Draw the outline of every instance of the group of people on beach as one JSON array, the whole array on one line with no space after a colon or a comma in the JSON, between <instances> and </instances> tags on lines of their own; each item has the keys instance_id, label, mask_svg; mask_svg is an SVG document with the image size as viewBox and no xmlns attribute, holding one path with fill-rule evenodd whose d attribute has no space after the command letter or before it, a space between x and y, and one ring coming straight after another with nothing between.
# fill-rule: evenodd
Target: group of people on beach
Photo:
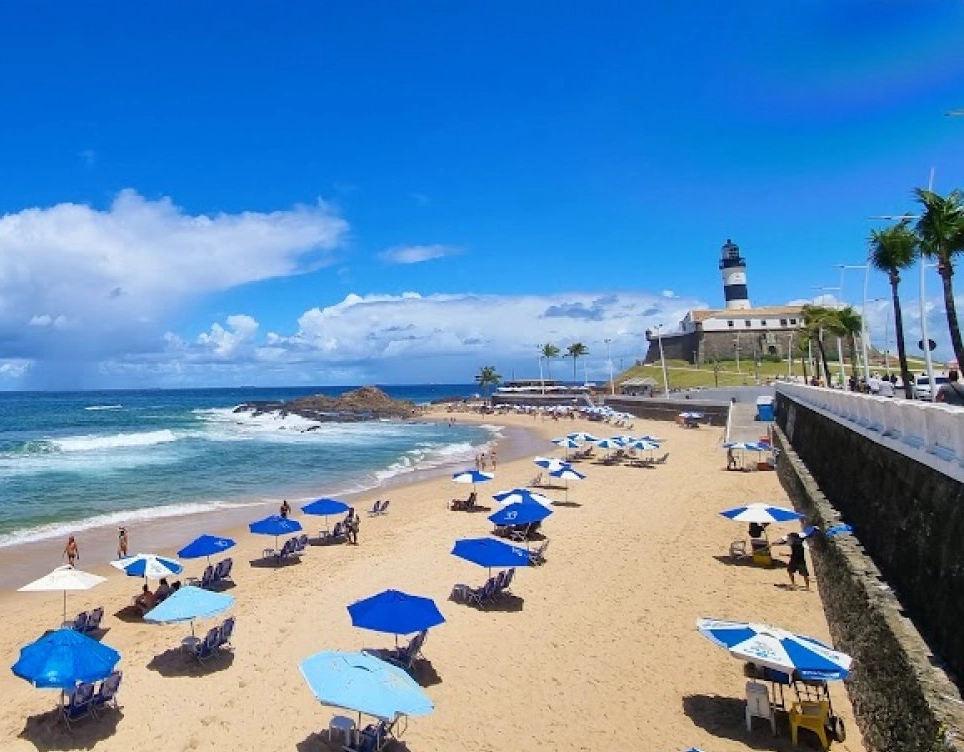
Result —
<instances>
[{"instance_id":1,"label":"group of people on beach","mask_svg":"<svg viewBox=\"0 0 964 752\"><path fill-rule=\"evenodd\" d=\"M495 448L486 453L481 453L477 454L475 459L476 469L480 471L486 471L489 466L494 472L497 467L497 454Z\"/></svg>"},{"instance_id":2,"label":"group of people on beach","mask_svg":"<svg viewBox=\"0 0 964 752\"><path fill-rule=\"evenodd\" d=\"M74 566L80 557L78 544L74 535L69 535L68 540L65 546L62 556L66 559L69 566ZM117 558L119 559L128 556L128 534L126 528L121 526L118 531L118 537Z\"/></svg>"}]
</instances>

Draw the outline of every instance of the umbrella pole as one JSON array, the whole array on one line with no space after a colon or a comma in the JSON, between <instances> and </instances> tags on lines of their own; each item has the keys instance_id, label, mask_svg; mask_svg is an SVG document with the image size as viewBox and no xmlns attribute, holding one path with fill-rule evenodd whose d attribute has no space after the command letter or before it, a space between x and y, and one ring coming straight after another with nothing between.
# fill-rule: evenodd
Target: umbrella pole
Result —
<instances>
[{"instance_id":1,"label":"umbrella pole","mask_svg":"<svg viewBox=\"0 0 964 752\"><path fill-rule=\"evenodd\" d=\"M63 592L63 614L62 623L66 622L66 588Z\"/></svg>"}]
</instances>

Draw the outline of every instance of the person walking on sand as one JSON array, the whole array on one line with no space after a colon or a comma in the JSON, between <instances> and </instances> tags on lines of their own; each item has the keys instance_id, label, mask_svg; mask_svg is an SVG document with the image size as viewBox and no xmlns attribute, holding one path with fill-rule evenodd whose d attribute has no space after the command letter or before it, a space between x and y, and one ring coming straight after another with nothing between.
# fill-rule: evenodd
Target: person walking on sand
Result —
<instances>
[{"instance_id":1,"label":"person walking on sand","mask_svg":"<svg viewBox=\"0 0 964 752\"><path fill-rule=\"evenodd\" d=\"M73 566L76 560L79 560L79 549L74 536L70 535L64 550L63 554L67 559L69 565Z\"/></svg>"},{"instance_id":2,"label":"person walking on sand","mask_svg":"<svg viewBox=\"0 0 964 752\"><path fill-rule=\"evenodd\" d=\"M784 540L780 542L783 545L789 545L791 550L790 558L787 566L787 570L790 581L790 585L791 589L796 590L795 574L799 573L803 578L805 586L805 590L810 591L810 584L809 573L805 559L805 551L803 539L797 532L791 532Z\"/></svg>"},{"instance_id":3,"label":"person walking on sand","mask_svg":"<svg viewBox=\"0 0 964 752\"><path fill-rule=\"evenodd\" d=\"M282 518L288 518L289 514L290 514L291 508L289 504L286 499L283 499L283 502L281 506L279 511Z\"/></svg>"},{"instance_id":4,"label":"person walking on sand","mask_svg":"<svg viewBox=\"0 0 964 752\"><path fill-rule=\"evenodd\" d=\"M119 527L118 541L117 558L119 559L128 556L128 537L126 529L125 527Z\"/></svg>"},{"instance_id":5,"label":"person walking on sand","mask_svg":"<svg viewBox=\"0 0 964 752\"><path fill-rule=\"evenodd\" d=\"M491 464L491 468L494 472L497 467L497 454L495 449L490 451L489 457Z\"/></svg>"}]
</instances>

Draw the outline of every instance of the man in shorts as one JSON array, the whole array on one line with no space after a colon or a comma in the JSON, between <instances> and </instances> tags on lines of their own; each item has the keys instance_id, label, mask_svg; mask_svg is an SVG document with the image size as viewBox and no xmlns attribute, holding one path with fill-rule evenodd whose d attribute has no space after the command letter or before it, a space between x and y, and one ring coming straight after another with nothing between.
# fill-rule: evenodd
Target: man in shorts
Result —
<instances>
[{"instance_id":1,"label":"man in shorts","mask_svg":"<svg viewBox=\"0 0 964 752\"><path fill-rule=\"evenodd\" d=\"M784 543L790 546L791 551L789 561L787 566L787 570L791 585L791 589L797 589L795 578L795 574L799 573L803 578L805 585L805 590L810 591L810 586L809 573L805 559L805 551L803 539L798 533L792 532L787 537Z\"/></svg>"}]
</instances>

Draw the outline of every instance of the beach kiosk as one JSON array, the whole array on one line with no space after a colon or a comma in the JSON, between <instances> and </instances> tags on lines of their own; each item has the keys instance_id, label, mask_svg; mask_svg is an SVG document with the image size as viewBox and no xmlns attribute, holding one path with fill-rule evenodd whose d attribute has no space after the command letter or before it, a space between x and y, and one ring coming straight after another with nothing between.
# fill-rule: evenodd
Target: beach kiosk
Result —
<instances>
[{"instance_id":1,"label":"beach kiosk","mask_svg":"<svg viewBox=\"0 0 964 752\"><path fill-rule=\"evenodd\" d=\"M772 396L761 396L756 399L756 406L757 410L756 419L759 421L774 421L774 404L775 398Z\"/></svg>"}]
</instances>

